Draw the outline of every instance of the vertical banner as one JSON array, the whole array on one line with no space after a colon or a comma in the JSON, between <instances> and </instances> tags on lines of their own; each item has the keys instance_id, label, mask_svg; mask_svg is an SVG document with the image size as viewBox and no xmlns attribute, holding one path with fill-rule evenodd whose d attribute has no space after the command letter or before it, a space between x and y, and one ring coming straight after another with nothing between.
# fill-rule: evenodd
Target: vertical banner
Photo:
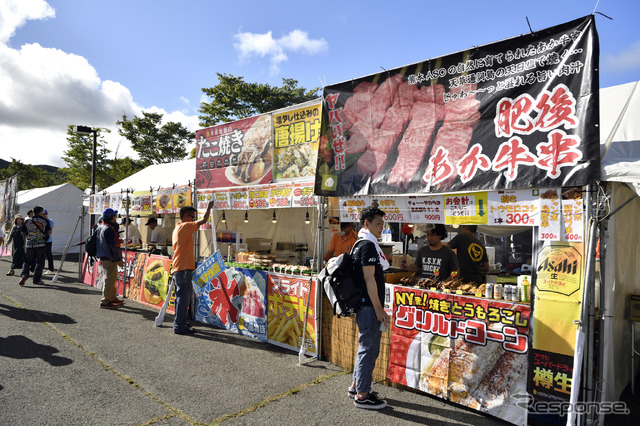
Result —
<instances>
[{"instance_id":1,"label":"vertical banner","mask_svg":"<svg viewBox=\"0 0 640 426\"><path fill-rule=\"evenodd\" d=\"M175 313L175 298L174 294L167 294L169 289L171 277L170 271L171 263L171 259L164 256L149 255L146 260L142 280L141 292L139 302L157 309L161 308L166 298L171 297L166 311L171 314Z\"/></svg>"},{"instance_id":2,"label":"vertical banner","mask_svg":"<svg viewBox=\"0 0 640 426\"><path fill-rule=\"evenodd\" d=\"M143 252L136 252L136 259L131 266L132 275L129 284L128 289L128 293L127 297L132 300L139 302L142 296L142 285L145 269L147 259L150 254Z\"/></svg>"},{"instance_id":3,"label":"vertical banner","mask_svg":"<svg viewBox=\"0 0 640 426\"><path fill-rule=\"evenodd\" d=\"M16 206L17 184L17 175L14 175L3 181L0 181L0 224L4 225L8 221L13 221L14 213Z\"/></svg>"},{"instance_id":4,"label":"vertical banner","mask_svg":"<svg viewBox=\"0 0 640 426\"><path fill-rule=\"evenodd\" d=\"M580 319L584 273L584 244L578 243L547 242L538 254L537 275L535 280L532 331L533 337L529 359L527 390L533 397L535 401L569 401L573 376L573 360L577 328L573 322Z\"/></svg>"},{"instance_id":5,"label":"vertical banner","mask_svg":"<svg viewBox=\"0 0 640 426\"><path fill-rule=\"evenodd\" d=\"M145 216L153 214L152 201L152 191L134 191L131 196L131 206L130 215L134 216L135 215Z\"/></svg>"},{"instance_id":6,"label":"vertical banner","mask_svg":"<svg viewBox=\"0 0 640 426\"><path fill-rule=\"evenodd\" d=\"M419 289L396 286L393 301L393 318L389 366L387 376L390 380L492 415L516 424L524 424L526 411L516 405L517 399L511 397L525 393L530 312L529 305L433 292Z\"/></svg>"},{"instance_id":7,"label":"vertical banner","mask_svg":"<svg viewBox=\"0 0 640 426\"><path fill-rule=\"evenodd\" d=\"M594 15L557 26L462 51L328 86L323 89L323 131L316 174L316 195L343 196L374 194L439 193L502 189L526 189L532 183L541 188L588 185L600 176L600 152L598 120L598 72L599 50Z\"/></svg>"},{"instance_id":8,"label":"vertical banner","mask_svg":"<svg viewBox=\"0 0 640 426\"><path fill-rule=\"evenodd\" d=\"M272 174L272 130L271 117L269 113L236 121L196 131L196 188L215 188L267 183L271 182Z\"/></svg>"},{"instance_id":9,"label":"vertical banner","mask_svg":"<svg viewBox=\"0 0 640 426\"><path fill-rule=\"evenodd\" d=\"M214 209L216 209L215 198L217 194L211 189L201 189L196 191L196 207L198 218L203 218L208 204L212 200L214 200ZM209 223L205 223L199 227L200 230L206 230L210 229L211 225ZM221 209L226 205L222 204ZM227 203L228 201L228 195L227 197Z\"/></svg>"},{"instance_id":10,"label":"vertical banner","mask_svg":"<svg viewBox=\"0 0 640 426\"><path fill-rule=\"evenodd\" d=\"M213 256L208 259L196 269L193 279L193 284L196 291L196 320L235 332L265 342L267 338L266 296L267 278L267 272L240 268L225 268L220 253L216 252Z\"/></svg>"},{"instance_id":11,"label":"vertical banner","mask_svg":"<svg viewBox=\"0 0 640 426\"><path fill-rule=\"evenodd\" d=\"M544 241L560 241L561 223L561 208L560 189L549 189L544 191L540 195L540 211L539 238Z\"/></svg>"},{"instance_id":12,"label":"vertical banner","mask_svg":"<svg viewBox=\"0 0 640 426\"><path fill-rule=\"evenodd\" d=\"M156 205L155 212L158 214L167 214L173 212L173 190L172 186L167 188L159 188L157 192L156 199Z\"/></svg>"},{"instance_id":13,"label":"vertical banner","mask_svg":"<svg viewBox=\"0 0 640 426\"><path fill-rule=\"evenodd\" d=\"M321 104L318 100L311 104L303 107L298 106L286 109L273 114L274 142L274 154L275 166L273 176L275 182L279 180L313 178L316 170L319 140L321 133Z\"/></svg>"},{"instance_id":14,"label":"vertical banner","mask_svg":"<svg viewBox=\"0 0 640 426\"><path fill-rule=\"evenodd\" d=\"M304 344L308 355L317 355L317 346L316 323L317 315L316 308L315 291L310 291L310 278L298 277L273 273L269 273L267 295L268 302L267 317L268 327L267 325L268 342L286 348L298 351L301 343L304 327L306 302L309 306L309 310ZM314 290L317 282L314 278Z\"/></svg>"},{"instance_id":15,"label":"vertical banner","mask_svg":"<svg viewBox=\"0 0 640 426\"><path fill-rule=\"evenodd\" d=\"M563 226L562 241L573 242L584 242L583 199L571 199L569 200L562 200L562 206Z\"/></svg>"},{"instance_id":16,"label":"vertical banner","mask_svg":"<svg viewBox=\"0 0 640 426\"><path fill-rule=\"evenodd\" d=\"M127 250L127 254L126 259L124 255L125 253L124 249L121 250L123 260L125 260L125 265L121 267L118 265L118 270L116 284L116 288L117 294L121 295L125 295L125 289L124 285L126 280L128 285L130 285L130 281L133 277L135 267L137 263L137 251ZM128 279L125 280L125 275L128 270Z\"/></svg>"}]
</instances>

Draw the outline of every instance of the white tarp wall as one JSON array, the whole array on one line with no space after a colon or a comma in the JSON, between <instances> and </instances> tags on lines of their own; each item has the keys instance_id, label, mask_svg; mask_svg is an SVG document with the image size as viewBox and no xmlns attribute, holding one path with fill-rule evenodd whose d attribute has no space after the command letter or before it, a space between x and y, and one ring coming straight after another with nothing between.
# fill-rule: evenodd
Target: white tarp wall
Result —
<instances>
[{"instance_id":1,"label":"white tarp wall","mask_svg":"<svg viewBox=\"0 0 640 426\"><path fill-rule=\"evenodd\" d=\"M608 229L601 238L601 243L606 245L604 268L605 299L602 304L606 318L601 322L600 335L604 345L602 361L604 382L600 384L603 391L603 401L616 401L631 379L631 331L628 308L629 294L640 293L640 227L638 225L638 217L640 213L640 199L636 198L617 212L608 223ZM640 126L638 120L640 116L640 82L634 82L600 90L601 168L601 180L612 183L606 187L612 191L609 212L614 210L633 196L635 192L640 194ZM640 343L640 335L636 335L636 341Z\"/></svg>"},{"instance_id":2,"label":"white tarp wall","mask_svg":"<svg viewBox=\"0 0 640 426\"><path fill-rule=\"evenodd\" d=\"M83 199L83 192L73 184L69 183L55 186L19 191L17 195L17 199L18 211L23 217L27 218L27 211L32 209L38 205L43 207L49 212L49 219L54 220L54 229L52 235L52 253L60 256L63 252L70 235L73 231L79 216L79 209L82 205ZM80 233L80 225L79 223L68 253L79 253L80 247L72 247L77 244L82 240ZM85 233L87 233L90 225L89 215L85 215Z\"/></svg>"}]
</instances>

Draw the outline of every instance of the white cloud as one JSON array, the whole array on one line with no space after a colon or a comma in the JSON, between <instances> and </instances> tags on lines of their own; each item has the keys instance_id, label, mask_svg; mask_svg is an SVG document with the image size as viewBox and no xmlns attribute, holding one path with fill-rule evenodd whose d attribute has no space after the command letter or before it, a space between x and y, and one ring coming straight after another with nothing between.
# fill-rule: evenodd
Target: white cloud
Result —
<instances>
[{"instance_id":1,"label":"white cloud","mask_svg":"<svg viewBox=\"0 0 640 426\"><path fill-rule=\"evenodd\" d=\"M0 157L9 161L14 158L28 164L48 164L61 167L65 165L62 159L63 151L67 149L66 132L68 125L83 125L108 128L112 130L105 138L113 155L137 157L130 144L117 133L115 122L125 114L130 117L141 114L143 108L135 102L129 89L116 81L101 80L98 71L83 57L53 48L46 48L37 43L23 45L16 49L9 46L8 42L16 29L32 19L45 19L54 17L55 13L47 3L41 0L1 0L0 5L0 138L2 148ZM167 113L163 109L152 107L164 114L167 121L180 121L191 130L196 130L198 118L182 112Z\"/></svg>"},{"instance_id":2,"label":"white cloud","mask_svg":"<svg viewBox=\"0 0 640 426\"><path fill-rule=\"evenodd\" d=\"M640 40L637 40L622 51L616 54L610 54L604 55L601 62L603 69L612 72L626 72L640 69Z\"/></svg>"},{"instance_id":3,"label":"white cloud","mask_svg":"<svg viewBox=\"0 0 640 426\"><path fill-rule=\"evenodd\" d=\"M263 58L268 56L270 63L270 70L272 74L276 74L279 70L280 64L288 60L287 52L299 52L310 55L321 53L328 49L328 45L325 39L310 39L307 32L297 29L279 38L274 39L271 31L262 34L245 32L240 32L235 35L236 42L234 46L239 52L240 59L247 60L256 56Z\"/></svg>"}]
</instances>

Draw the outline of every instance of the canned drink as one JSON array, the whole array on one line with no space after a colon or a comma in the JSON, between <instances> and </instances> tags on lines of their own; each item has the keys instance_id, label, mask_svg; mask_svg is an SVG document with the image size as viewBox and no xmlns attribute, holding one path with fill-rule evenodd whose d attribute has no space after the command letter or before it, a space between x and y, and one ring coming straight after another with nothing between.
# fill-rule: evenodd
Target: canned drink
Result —
<instances>
[{"instance_id":1,"label":"canned drink","mask_svg":"<svg viewBox=\"0 0 640 426\"><path fill-rule=\"evenodd\" d=\"M511 301L518 302L520 298L518 286L514 286L516 285L512 286Z\"/></svg>"},{"instance_id":2,"label":"canned drink","mask_svg":"<svg viewBox=\"0 0 640 426\"><path fill-rule=\"evenodd\" d=\"M388 328L387 323L383 321L381 324L380 329L381 332L386 332Z\"/></svg>"},{"instance_id":3,"label":"canned drink","mask_svg":"<svg viewBox=\"0 0 640 426\"><path fill-rule=\"evenodd\" d=\"M503 287L503 299L505 300L509 300L511 299L512 287L511 285L507 284L506 283Z\"/></svg>"},{"instance_id":4,"label":"canned drink","mask_svg":"<svg viewBox=\"0 0 640 426\"><path fill-rule=\"evenodd\" d=\"M492 283L486 283L485 286L485 298L493 298L494 288L494 284Z\"/></svg>"},{"instance_id":5,"label":"canned drink","mask_svg":"<svg viewBox=\"0 0 640 426\"><path fill-rule=\"evenodd\" d=\"M493 298L496 299L502 299L503 297L503 285L498 283L497 283L493 285Z\"/></svg>"}]
</instances>

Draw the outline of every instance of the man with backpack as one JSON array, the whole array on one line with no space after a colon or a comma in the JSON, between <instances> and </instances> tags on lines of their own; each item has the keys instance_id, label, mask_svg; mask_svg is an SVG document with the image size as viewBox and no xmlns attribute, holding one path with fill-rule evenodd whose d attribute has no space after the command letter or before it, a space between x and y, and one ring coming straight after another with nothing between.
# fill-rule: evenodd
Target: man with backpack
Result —
<instances>
[{"instance_id":1,"label":"man with backpack","mask_svg":"<svg viewBox=\"0 0 640 426\"><path fill-rule=\"evenodd\" d=\"M117 299L115 283L117 279L118 266L124 266L124 263L119 245L118 223L116 223L117 211L107 207L103 212L103 224L97 227L96 232L97 253L96 255L101 261L102 266L106 274L105 281L102 291L102 297L100 305L100 309L113 309L117 308L125 302L121 299Z\"/></svg>"},{"instance_id":2,"label":"man with backpack","mask_svg":"<svg viewBox=\"0 0 640 426\"><path fill-rule=\"evenodd\" d=\"M378 398L377 393L371 391L372 376L376 361L379 355L382 330L387 328L391 320L384 310L383 304L385 293L385 280L383 271L389 267L389 263L379 246L377 240L381 237L384 224L384 212L376 207L372 206L364 209L361 214L360 221L362 228L358 234L359 238L352 252L354 280L363 289L362 304L356 315L356 320L359 332L358 337L359 344L354 366L352 386L348 389L349 396L354 399L355 407L369 409L381 409L387 406L387 401Z\"/></svg>"},{"instance_id":3,"label":"man with backpack","mask_svg":"<svg viewBox=\"0 0 640 426\"><path fill-rule=\"evenodd\" d=\"M19 285L23 286L29 277L29 270L34 270L33 284L45 284L42 280L42 274L45 260L46 244L51 232L50 222L42 216L44 208L40 206L35 206L33 210L33 217L27 219L22 226L22 233L25 234L25 260L21 274Z\"/></svg>"}]
</instances>

